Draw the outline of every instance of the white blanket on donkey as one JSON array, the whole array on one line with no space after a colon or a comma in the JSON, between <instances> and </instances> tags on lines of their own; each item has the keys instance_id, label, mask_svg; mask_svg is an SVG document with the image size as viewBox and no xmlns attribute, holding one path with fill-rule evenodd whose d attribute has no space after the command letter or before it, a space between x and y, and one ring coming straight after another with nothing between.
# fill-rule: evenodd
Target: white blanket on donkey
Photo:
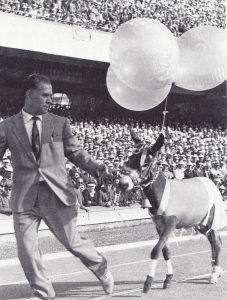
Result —
<instances>
[{"instance_id":1,"label":"white blanket on donkey","mask_svg":"<svg viewBox=\"0 0 227 300\"><path fill-rule=\"evenodd\" d=\"M215 209L214 216L211 227L211 229L215 230L219 230L226 226L227 226L227 220L224 206L221 194L213 182L205 177L196 177L196 179L200 180L206 189L208 194L208 198L209 204L208 211L206 216L202 223L203 225L207 224L212 206L215 205ZM169 180L166 180L166 184L163 193L159 208L157 212L157 215L162 215L165 211L168 205L170 193L170 184Z\"/></svg>"},{"instance_id":2,"label":"white blanket on donkey","mask_svg":"<svg viewBox=\"0 0 227 300\"><path fill-rule=\"evenodd\" d=\"M209 203L209 207L206 218L204 220L202 224L206 226L210 213L210 211L213 205L215 206L215 209L213 221L211 227L211 229L216 230L222 229L223 227L227 226L227 223L226 214L222 197L220 192L213 182L210 180L208 184L207 178L203 177L197 177L197 179L201 181L204 185L208 193Z\"/></svg>"}]
</instances>

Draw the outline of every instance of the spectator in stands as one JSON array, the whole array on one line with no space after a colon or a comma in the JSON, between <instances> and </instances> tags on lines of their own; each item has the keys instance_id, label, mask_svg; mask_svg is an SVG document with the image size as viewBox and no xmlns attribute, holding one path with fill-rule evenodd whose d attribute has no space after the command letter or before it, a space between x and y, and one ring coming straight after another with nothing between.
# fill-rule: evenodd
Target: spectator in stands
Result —
<instances>
[{"instance_id":1,"label":"spectator in stands","mask_svg":"<svg viewBox=\"0 0 227 300\"><path fill-rule=\"evenodd\" d=\"M118 189L120 178L121 177L116 176L118 177L114 177L113 181L113 185L112 188L114 192L117 187Z\"/></svg>"},{"instance_id":2,"label":"spectator in stands","mask_svg":"<svg viewBox=\"0 0 227 300\"><path fill-rule=\"evenodd\" d=\"M136 203L137 199L138 200L136 195L135 195L133 190L129 191L127 191L123 193L121 193L119 200L119 206L123 206L122 207L126 206L130 206Z\"/></svg>"},{"instance_id":3,"label":"spectator in stands","mask_svg":"<svg viewBox=\"0 0 227 300\"><path fill-rule=\"evenodd\" d=\"M175 179L183 179L185 175L184 174L185 170L184 167L184 163L183 161L179 161L179 163L178 163L176 168L173 170L173 174Z\"/></svg>"},{"instance_id":4,"label":"spectator in stands","mask_svg":"<svg viewBox=\"0 0 227 300\"><path fill-rule=\"evenodd\" d=\"M227 201L227 190L224 185L220 185L219 189L223 198L223 201Z\"/></svg>"},{"instance_id":5,"label":"spectator in stands","mask_svg":"<svg viewBox=\"0 0 227 300\"><path fill-rule=\"evenodd\" d=\"M82 193L83 195L84 201L84 205L85 207L96 206L100 205L100 193L98 192L96 192L96 188L97 184L94 180L92 180L88 182L85 189L84 189Z\"/></svg>"},{"instance_id":6,"label":"spectator in stands","mask_svg":"<svg viewBox=\"0 0 227 300\"><path fill-rule=\"evenodd\" d=\"M217 177L213 179L214 184L216 185L219 190L220 190L221 184L222 186L222 181L220 177Z\"/></svg>"},{"instance_id":7,"label":"spectator in stands","mask_svg":"<svg viewBox=\"0 0 227 300\"><path fill-rule=\"evenodd\" d=\"M80 176L82 177L86 185L88 184L86 183L93 181L93 177L88 173L85 171L81 170Z\"/></svg>"},{"instance_id":8,"label":"spectator in stands","mask_svg":"<svg viewBox=\"0 0 227 300\"><path fill-rule=\"evenodd\" d=\"M77 169L73 168L70 168L68 171L68 172L71 177L73 183L76 188L77 186L77 179L80 178L80 173L75 170Z\"/></svg>"},{"instance_id":9,"label":"spectator in stands","mask_svg":"<svg viewBox=\"0 0 227 300\"><path fill-rule=\"evenodd\" d=\"M227 166L225 161L223 160L222 162L220 159L220 167L221 177L222 179L225 175L226 173L227 175Z\"/></svg>"},{"instance_id":10,"label":"spectator in stands","mask_svg":"<svg viewBox=\"0 0 227 300\"><path fill-rule=\"evenodd\" d=\"M216 179L221 179L222 175L222 172L220 168L220 164L217 160L216 162L214 162L213 166L210 170L210 176L212 180L216 181Z\"/></svg>"},{"instance_id":11,"label":"spectator in stands","mask_svg":"<svg viewBox=\"0 0 227 300\"><path fill-rule=\"evenodd\" d=\"M203 175L208 178L211 179L211 171L210 173L211 167L212 167L210 158L209 157L205 160L203 168Z\"/></svg>"},{"instance_id":12,"label":"spectator in stands","mask_svg":"<svg viewBox=\"0 0 227 300\"><path fill-rule=\"evenodd\" d=\"M2 167L0 169L0 175L4 178L12 179L12 173L13 171L10 159L7 157L3 157L2 162Z\"/></svg>"},{"instance_id":13,"label":"spectator in stands","mask_svg":"<svg viewBox=\"0 0 227 300\"><path fill-rule=\"evenodd\" d=\"M120 150L117 155L117 156L119 160L119 168L121 169L123 167L124 161L124 155L122 150Z\"/></svg>"},{"instance_id":14,"label":"spectator in stands","mask_svg":"<svg viewBox=\"0 0 227 300\"><path fill-rule=\"evenodd\" d=\"M12 184L11 180L7 179L8 178L3 178L0 183L1 188L0 193L0 213L8 215L12 215L12 211L10 203L10 196L12 185Z\"/></svg>"},{"instance_id":15,"label":"spectator in stands","mask_svg":"<svg viewBox=\"0 0 227 300\"><path fill-rule=\"evenodd\" d=\"M190 178L194 177L193 166L192 162L190 160L187 164L187 166L184 172L184 178Z\"/></svg>"},{"instance_id":16,"label":"spectator in stands","mask_svg":"<svg viewBox=\"0 0 227 300\"><path fill-rule=\"evenodd\" d=\"M164 161L163 163L162 161L162 171L166 178L169 179L173 179L174 177L173 173L171 172L169 168L169 164L168 163Z\"/></svg>"},{"instance_id":17,"label":"spectator in stands","mask_svg":"<svg viewBox=\"0 0 227 300\"><path fill-rule=\"evenodd\" d=\"M204 175L203 169L203 165L202 165L201 161L197 160L195 166L195 168L193 170L193 177L203 177Z\"/></svg>"},{"instance_id":18,"label":"spectator in stands","mask_svg":"<svg viewBox=\"0 0 227 300\"><path fill-rule=\"evenodd\" d=\"M114 196L115 198L112 182L112 180L108 179L105 182L104 180L104 185L102 189L103 194L105 195L105 199L103 199L102 204L103 206L110 207L114 205Z\"/></svg>"},{"instance_id":19,"label":"spectator in stands","mask_svg":"<svg viewBox=\"0 0 227 300\"><path fill-rule=\"evenodd\" d=\"M136 184L133 190L133 199L134 197L132 204L138 203L142 204L142 202L145 198L146 200L146 197L143 191L143 188L141 186L137 185Z\"/></svg>"},{"instance_id":20,"label":"spectator in stands","mask_svg":"<svg viewBox=\"0 0 227 300\"><path fill-rule=\"evenodd\" d=\"M85 210L87 212L89 212L89 209L85 206L84 205L84 200L83 191L85 188L84 182L82 177L77 177L75 180L75 189L77 197L77 203L80 209Z\"/></svg>"},{"instance_id":21,"label":"spectator in stands","mask_svg":"<svg viewBox=\"0 0 227 300\"><path fill-rule=\"evenodd\" d=\"M118 184L114 189L114 195L113 206L120 206L120 202L121 202L120 198L123 196L121 196L122 192L120 190Z\"/></svg>"}]
</instances>

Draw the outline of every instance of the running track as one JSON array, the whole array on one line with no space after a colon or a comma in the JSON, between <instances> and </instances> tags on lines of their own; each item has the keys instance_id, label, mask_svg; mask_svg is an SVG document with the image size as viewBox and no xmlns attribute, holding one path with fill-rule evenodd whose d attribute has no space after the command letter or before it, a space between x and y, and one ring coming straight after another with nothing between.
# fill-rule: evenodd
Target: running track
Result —
<instances>
[{"instance_id":1,"label":"running track","mask_svg":"<svg viewBox=\"0 0 227 300\"><path fill-rule=\"evenodd\" d=\"M99 283L91 272L85 269L83 265L76 259L66 252L62 253L50 254L44 256L48 274L54 284L56 292L56 300L89 299L97 300L106 299L135 299L182 300L198 300L202 299L213 300L227 300L227 232L223 232L222 238L223 242L222 260L223 274L218 283L213 285L208 284L208 276L211 269L210 264L210 258L211 254L208 242L199 235L193 237L189 240L183 240L173 239L170 244L172 251L173 265L175 273L173 286L168 290L162 290L162 282L165 277L166 267L163 259L160 259L157 268L156 279L151 291L147 294L142 294L142 288L144 280L149 270L149 262L150 252L153 241L105 247L98 249L107 257L110 268L115 278L115 290L111 297L105 295ZM10 260L0 261L0 300L27 299L30 295L30 290L24 277L23 272L17 260L13 259Z\"/></svg>"}]
</instances>

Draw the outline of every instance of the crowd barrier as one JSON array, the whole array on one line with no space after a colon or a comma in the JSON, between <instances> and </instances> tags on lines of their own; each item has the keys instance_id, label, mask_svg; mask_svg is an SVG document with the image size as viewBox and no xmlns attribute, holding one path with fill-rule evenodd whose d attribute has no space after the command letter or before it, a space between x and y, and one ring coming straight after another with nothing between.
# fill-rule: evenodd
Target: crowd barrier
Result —
<instances>
[{"instance_id":1,"label":"crowd barrier","mask_svg":"<svg viewBox=\"0 0 227 300\"><path fill-rule=\"evenodd\" d=\"M124 226L128 226L132 224L138 224L146 222L152 222L147 209L142 209L138 203L130 207L112 207L108 208L104 207L90 207L89 213L79 209L78 216L78 220L77 224L81 231L90 230L99 230L103 228L110 228ZM12 216L7 216L0 213L0 239L4 239L4 236L14 235L13 220ZM39 230L41 234L48 234L49 230L43 221L42 221ZM227 201L224 201L224 205L227 214Z\"/></svg>"},{"instance_id":2,"label":"crowd barrier","mask_svg":"<svg viewBox=\"0 0 227 300\"><path fill-rule=\"evenodd\" d=\"M123 226L128 225L128 222L132 222L150 220L150 217L147 209L142 209L138 203L130 207L115 207L117 208L111 207L110 208L104 207L89 207L89 213L79 209L78 216L78 221L77 223L81 231L88 229L93 229L107 227ZM10 235L14 234L13 221L12 216L7 216L0 213L0 235L1 239L4 235ZM49 231L47 226L42 221L39 230L40 232Z\"/></svg>"}]
</instances>

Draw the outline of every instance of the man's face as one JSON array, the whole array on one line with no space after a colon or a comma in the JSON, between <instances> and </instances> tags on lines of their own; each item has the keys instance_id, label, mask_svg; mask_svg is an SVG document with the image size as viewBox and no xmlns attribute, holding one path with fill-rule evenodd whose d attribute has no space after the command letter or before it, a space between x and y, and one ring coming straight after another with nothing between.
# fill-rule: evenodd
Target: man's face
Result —
<instances>
[{"instance_id":1,"label":"man's face","mask_svg":"<svg viewBox=\"0 0 227 300\"><path fill-rule=\"evenodd\" d=\"M196 162L196 167L199 168L201 167L201 163L200 162Z\"/></svg>"},{"instance_id":2,"label":"man's face","mask_svg":"<svg viewBox=\"0 0 227 300\"><path fill-rule=\"evenodd\" d=\"M73 172L73 179L76 180L78 180L76 179L80 177L79 173L75 172L74 174Z\"/></svg>"},{"instance_id":3,"label":"man's face","mask_svg":"<svg viewBox=\"0 0 227 300\"><path fill-rule=\"evenodd\" d=\"M107 191L110 191L112 187L112 184L108 183L107 182L106 187Z\"/></svg>"},{"instance_id":4,"label":"man's face","mask_svg":"<svg viewBox=\"0 0 227 300\"><path fill-rule=\"evenodd\" d=\"M6 169L10 167L11 165L9 161L3 161L4 168Z\"/></svg>"},{"instance_id":5,"label":"man's face","mask_svg":"<svg viewBox=\"0 0 227 300\"><path fill-rule=\"evenodd\" d=\"M91 192L95 191L95 185L93 184L88 184L87 187L88 191Z\"/></svg>"},{"instance_id":6,"label":"man's face","mask_svg":"<svg viewBox=\"0 0 227 300\"><path fill-rule=\"evenodd\" d=\"M113 166L108 166L108 172L112 173L113 171Z\"/></svg>"},{"instance_id":7,"label":"man's face","mask_svg":"<svg viewBox=\"0 0 227 300\"><path fill-rule=\"evenodd\" d=\"M25 111L33 115L41 115L47 113L50 105L52 101L52 87L50 84L44 83L39 83L36 89L32 89L27 91L26 94L25 105L24 107Z\"/></svg>"},{"instance_id":8,"label":"man's face","mask_svg":"<svg viewBox=\"0 0 227 300\"><path fill-rule=\"evenodd\" d=\"M84 182L83 179L79 178L77 178L76 183L77 187L81 189L82 189L82 186L84 186Z\"/></svg>"},{"instance_id":9,"label":"man's face","mask_svg":"<svg viewBox=\"0 0 227 300\"><path fill-rule=\"evenodd\" d=\"M4 196L9 196L11 192L11 188L7 186L4 186L2 192Z\"/></svg>"},{"instance_id":10,"label":"man's face","mask_svg":"<svg viewBox=\"0 0 227 300\"><path fill-rule=\"evenodd\" d=\"M115 179L113 183L113 184L116 188L119 184L119 179Z\"/></svg>"}]
</instances>

